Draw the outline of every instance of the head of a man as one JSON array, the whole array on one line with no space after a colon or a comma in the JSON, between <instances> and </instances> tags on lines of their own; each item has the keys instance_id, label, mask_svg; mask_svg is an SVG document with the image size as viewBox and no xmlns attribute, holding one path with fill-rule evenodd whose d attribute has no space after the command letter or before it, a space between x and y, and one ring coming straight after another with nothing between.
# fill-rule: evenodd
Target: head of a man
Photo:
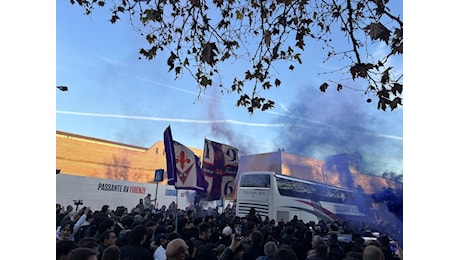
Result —
<instances>
[{"instance_id":1,"label":"head of a man","mask_svg":"<svg viewBox=\"0 0 460 260\"><path fill-rule=\"evenodd\" d=\"M185 259L187 255L187 251L188 247L186 243L183 239L179 238L177 238L172 240L167 244L166 251L166 256L168 260L181 260Z\"/></svg>"},{"instance_id":2,"label":"head of a man","mask_svg":"<svg viewBox=\"0 0 460 260\"><path fill-rule=\"evenodd\" d=\"M365 247L363 251L363 260L384 260L385 258L383 253L381 249L376 246L372 245L369 245Z\"/></svg>"}]
</instances>

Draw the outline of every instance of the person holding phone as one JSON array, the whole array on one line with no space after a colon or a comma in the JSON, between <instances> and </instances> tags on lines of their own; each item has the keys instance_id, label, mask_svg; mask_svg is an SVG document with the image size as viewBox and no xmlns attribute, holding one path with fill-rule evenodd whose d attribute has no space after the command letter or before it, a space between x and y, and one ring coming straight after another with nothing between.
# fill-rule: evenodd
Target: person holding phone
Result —
<instances>
[{"instance_id":1,"label":"person holding phone","mask_svg":"<svg viewBox=\"0 0 460 260\"><path fill-rule=\"evenodd\" d=\"M242 230L242 225L240 224L236 224L235 227L235 237L237 240L241 240L242 236L241 238Z\"/></svg>"},{"instance_id":2,"label":"person holding phone","mask_svg":"<svg viewBox=\"0 0 460 260\"><path fill-rule=\"evenodd\" d=\"M222 253L219 257L218 260L238 260L242 259L242 257L245 251L243 246L241 243L241 235L237 236L236 233L236 226L235 229L235 234L232 234L232 238L230 246L226 247Z\"/></svg>"}]
</instances>

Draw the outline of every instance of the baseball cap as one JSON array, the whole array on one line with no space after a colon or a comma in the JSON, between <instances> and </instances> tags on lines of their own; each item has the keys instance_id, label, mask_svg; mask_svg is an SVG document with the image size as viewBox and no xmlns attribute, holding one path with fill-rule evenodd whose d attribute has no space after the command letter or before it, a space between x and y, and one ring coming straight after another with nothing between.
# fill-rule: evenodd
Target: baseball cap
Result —
<instances>
[{"instance_id":1,"label":"baseball cap","mask_svg":"<svg viewBox=\"0 0 460 260\"><path fill-rule=\"evenodd\" d=\"M227 226L222 230L222 234L228 236L230 236L232 234L232 230L231 227Z\"/></svg>"}]
</instances>

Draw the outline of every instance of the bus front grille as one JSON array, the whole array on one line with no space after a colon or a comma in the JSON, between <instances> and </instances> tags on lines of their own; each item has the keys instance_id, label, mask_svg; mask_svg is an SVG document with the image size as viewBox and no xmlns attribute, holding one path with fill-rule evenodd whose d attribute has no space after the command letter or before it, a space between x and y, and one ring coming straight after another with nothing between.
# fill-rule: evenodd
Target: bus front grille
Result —
<instances>
[{"instance_id":1,"label":"bus front grille","mask_svg":"<svg viewBox=\"0 0 460 260\"><path fill-rule=\"evenodd\" d=\"M252 203L239 203L238 201L238 208L237 206L238 211L237 212L237 216L241 216L239 217L245 216L248 214L251 208L254 208L256 212L256 214L260 214L260 215L263 219L264 217L269 215L269 206L268 204Z\"/></svg>"}]
</instances>

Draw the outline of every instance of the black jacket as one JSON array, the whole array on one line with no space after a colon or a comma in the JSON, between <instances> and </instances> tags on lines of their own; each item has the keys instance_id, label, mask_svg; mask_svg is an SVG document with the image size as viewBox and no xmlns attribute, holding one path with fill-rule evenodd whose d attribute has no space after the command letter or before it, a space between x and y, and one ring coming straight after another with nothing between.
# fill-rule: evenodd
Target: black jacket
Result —
<instances>
[{"instance_id":1,"label":"black jacket","mask_svg":"<svg viewBox=\"0 0 460 260\"><path fill-rule=\"evenodd\" d=\"M243 254L242 259L243 260L255 260L257 257L265 255L263 246L261 245L251 245L247 251Z\"/></svg>"},{"instance_id":2,"label":"black jacket","mask_svg":"<svg viewBox=\"0 0 460 260\"><path fill-rule=\"evenodd\" d=\"M120 249L121 252L120 259L122 259L126 257L130 257L134 260L151 260L153 259L153 255L144 247L140 245L133 245L129 244L129 245L122 246Z\"/></svg>"}]
</instances>

